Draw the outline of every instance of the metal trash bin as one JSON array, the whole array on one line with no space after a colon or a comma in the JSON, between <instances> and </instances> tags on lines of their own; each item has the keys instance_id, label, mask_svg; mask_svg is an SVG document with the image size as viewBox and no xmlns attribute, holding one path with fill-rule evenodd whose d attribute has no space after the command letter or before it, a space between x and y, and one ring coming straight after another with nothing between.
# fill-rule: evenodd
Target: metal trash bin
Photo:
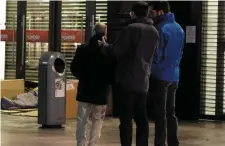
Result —
<instances>
[{"instance_id":1,"label":"metal trash bin","mask_svg":"<svg viewBox=\"0 0 225 146\"><path fill-rule=\"evenodd\" d=\"M38 71L39 69L39 76L38 81L39 79L38 90L38 124L41 124L43 128L44 127L55 126L60 126L61 128L61 125L66 123L66 64L65 60L64 55L58 52L45 52L40 58Z\"/></svg>"}]
</instances>

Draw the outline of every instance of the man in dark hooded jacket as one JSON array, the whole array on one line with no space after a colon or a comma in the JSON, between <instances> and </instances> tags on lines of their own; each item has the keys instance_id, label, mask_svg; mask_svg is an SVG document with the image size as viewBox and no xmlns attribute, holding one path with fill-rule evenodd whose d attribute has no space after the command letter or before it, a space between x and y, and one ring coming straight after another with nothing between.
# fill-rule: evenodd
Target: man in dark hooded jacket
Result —
<instances>
[{"instance_id":1,"label":"man in dark hooded jacket","mask_svg":"<svg viewBox=\"0 0 225 146\"><path fill-rule=\"evenodd\" d=\"M117 58L117 63L116 80L117 84L120 108L119 116L120 122L120 137L122 146L132 146L132 119L134 118L137 127L136 134L136 146L148 146L148 141L149 129L147 116L146 109L146 102L147 94L149 86L149 78L151 70L151 66L154 54L159 42L159 35L157 31L153 25L153 21L151 19L147 18L149 10L149 5L145 2L138 2L133 5L131 13L130 13L132 20L131 24L127 25L118 38L114 43L110 45L105 42L104 39L98 44L102 45L102 50L105 54L109 56L113 56Z\"/></svg>"},{"instance_id":2,"label":"man in dark hooded jacket","mask_svg":"<svg viewBox=\"0 0 225 146\"><path fill-rule=\"evenodd\" d=\"M76 132L77 146L82 146L86 145L86 128L90 114L92 118L92 124L89 142L88 146L96 146L101 134L101 130L106 111L107 99L109 92L109 86L113 81L114 72L113 68L114 64L114 59L107 57L102 53L98 44L98 40L101 40L104 35L105 38L107 29L106 25L102 23L97 23L94 28L95 35L90 39L89 43L86 44L76 52L77 54L74 59L74 64L75 72L73 73L79 80L77 97L78 105L77 125Z\"/></svg>"}]
</instances>

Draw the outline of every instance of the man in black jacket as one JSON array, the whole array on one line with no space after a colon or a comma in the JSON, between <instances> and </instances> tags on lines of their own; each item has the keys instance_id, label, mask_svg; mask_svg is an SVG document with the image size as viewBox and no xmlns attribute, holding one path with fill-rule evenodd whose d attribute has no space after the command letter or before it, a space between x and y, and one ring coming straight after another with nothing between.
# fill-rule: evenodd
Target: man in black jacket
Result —
<instances>
[{"instance_id":1,"label":"man in black jacket","mask_svg":"<svg viewBox=\"0 0 225 146\"><path fill-rule=\"evenodd\" d=\"M113 80L113 67L114 61L102 54L102 53L98 44L98 40L102 40L102 37L106 35L106 25L102 23L97 23L94 29L95 34L90 40L88 44L84 45L84 46L81 50L77 50L79 54L76 55L74 59L77 60L74 67L78 67L78 69L74 69L78 72L73 73L79 80L77 97L78 105L77 127L76 132L77 146L86 146L86 128L90 114L92 118L92 125L89 142L88 146L96 146L101 134L101 130L106 111L108 92L109 86Z\"/></svg>"},{"instance_id":2,"label":"man in black jacket","mask_svg":"<svg viewBox=\"0 0 225 146\"><path fill-rule=\"evenodd\" d=\"M116 81L118 84L118 91L120 102L120 111L119 115L120 123L120 137L122 146L132 146L132 119L134 118L137 126L136 139L136 146L148 146L148 141L149 129L146 108L146 102L147 94L149 86L149 79L153 57L154 54L159 42L159 35L157 31L153 25L153 21L151 19L147 18L149 10L148 4L144 2L138 2L133 5L132 11L130 14L133 21L122 32L118 39L114 43L110 45L106 43L104 39L98 44L102 47L102 51L109 56L113 56L117 58L117 63Z\"/></svg>"}]
</instances>

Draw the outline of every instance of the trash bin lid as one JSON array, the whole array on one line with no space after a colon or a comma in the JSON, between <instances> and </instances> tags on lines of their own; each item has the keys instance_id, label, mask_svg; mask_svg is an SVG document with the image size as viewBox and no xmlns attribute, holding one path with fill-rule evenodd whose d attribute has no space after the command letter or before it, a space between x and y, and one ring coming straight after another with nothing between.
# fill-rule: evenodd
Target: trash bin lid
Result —
<instances>
[{"instance_id":1,"label":"trash bin lid","mask_svg":"<svg viewBox=\"0 0 225 146\"><path fill-rule=\"evenodd\" d=\"M52 65L56 64L55 63L55 61L57 58L61 59L65 64L65 58L63 54L59 52L46 52L42 54L39 60L39 64Z\"/></svg>"}]
</instances>

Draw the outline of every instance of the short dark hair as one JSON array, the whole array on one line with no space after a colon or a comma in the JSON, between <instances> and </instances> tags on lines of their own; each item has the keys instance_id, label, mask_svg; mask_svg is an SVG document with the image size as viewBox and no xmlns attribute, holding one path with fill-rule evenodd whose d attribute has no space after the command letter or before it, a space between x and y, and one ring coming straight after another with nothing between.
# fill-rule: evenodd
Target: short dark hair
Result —
<instances>
[{"instance_id":1,"label":"short dark hair","mask_svg":"<svg viewBox=\"0 0 225 146\"><path fill-rule=\"evenodd\" d=\"M149 10L149 6L148 3L141 1L139 2L137 2L133 5L132 10L137 17L147 17L148 15Z\"/></svg>"},{"instance_id":2,"label":"short dark hair","mask_svg":"<svg viewBox=\"0 0 225 146\"><path fill-rule=\"evenodd\" d=\"M149 2L149 4L152 8L152 10L157 10L158 11L163 10L164 12L165 13L171 12L170 11L170 6L168 1L151 1L153 2Z\"/></svg>"}]
</instances>

